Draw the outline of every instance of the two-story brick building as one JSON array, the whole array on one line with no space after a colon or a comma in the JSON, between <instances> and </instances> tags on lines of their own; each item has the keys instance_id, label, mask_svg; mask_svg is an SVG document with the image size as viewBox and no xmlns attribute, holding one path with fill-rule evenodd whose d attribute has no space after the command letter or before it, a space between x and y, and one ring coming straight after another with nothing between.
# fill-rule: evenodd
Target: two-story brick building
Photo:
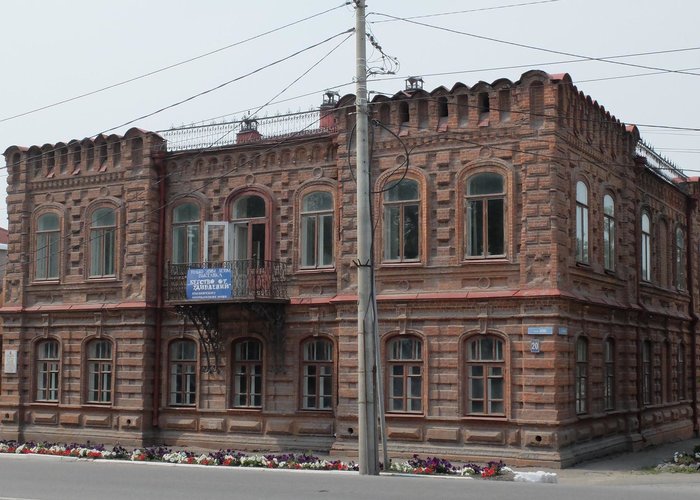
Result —
<instances>
[{"instance_id":1,"label":"two-story brick building","mask_svg":"<svg viewBox=\"0 0 700 500\"><path fill-rule=\"evenodd\" d=\"M500 458L510 463L569 464L588 457L698 434L698 179L690 179L640 141L639 134L575 88L569 76L530 71L518 79L424 91L417 79L396 95L373 99L371 158L378 335L389 448L392 454L424 453L478 460ZM356 452L357 413L356 220L353 142L355 96L328 96L318 112L153 133L133 128L124 135L6 150L10 236L2 350L17 357L16 369L3 370L0 398L1 438L179 444L212 448L323 449L343 454Z\"/></svg>"}]
</instances>

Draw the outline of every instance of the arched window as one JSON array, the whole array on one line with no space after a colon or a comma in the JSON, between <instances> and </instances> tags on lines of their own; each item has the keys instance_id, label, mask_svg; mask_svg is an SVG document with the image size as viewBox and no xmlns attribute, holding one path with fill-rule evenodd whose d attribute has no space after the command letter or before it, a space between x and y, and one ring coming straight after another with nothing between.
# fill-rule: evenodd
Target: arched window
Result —
<instances>
[{"instance_id":1,"label":"arched window","mask_svg":"<svg viewBox=\"0 0 700 500\"><path fill-rule=\"evenodd\" d=\"M576 261L582 263L589 263L589 236L588 207L588 188L584 182L580 181L576 185Z\"/></svg>"},{"instance_id":2,"label":"arched window","mask_svg":"<svg viewBox=\"0 0 700 500\"><path fill-rule=\"evenodd\" d=\"M473 176L468 179L467 184L465 203L466 213L466 244L465 257L470 258L488 258L505 256L505 181L503 176L497 173L485 172Z\"/></svg>"},{"instance_id":3,"label":"arched window","mask_svg":"<svg viewBox=\"0 0 700 500\"><path fill-rule=\"evenodd\" d=\"M37 228L35 238L35 280L57 280L59 276L60 236L60 223L58 215L53 213L48 213L40 216L37 220Z\"/></svg>"},{"instance_id":4,"label":"arched window","mask_svg":"<svg viewBox=\"0 0 700 500\"><path fill-rule=\"evenodd\" d=\"M588 410L588 343L587 339L583 337L579 337L576 343L576 347L575 400L577 414L585 414Z\"/></svg>"},{"instance_id":5,"label":"arched window","mask_svg":"<svg viewBox=\"0 0 700 500\"><path fill-rule=\"evenodd\" d=\"M665 219L658 220L657 229L657 240L655 244L657 252L657 281L660 286L667 288L670 283L670 272L669 268L673 263L672 258L669 254L672 248L669 241L669 234L668 225Z\"/></svg>"},{"instance_id":6,"label":"arched window","mask_svg":"<svg viewBox=\"0 0 700 500\"><path fill-rule=\"evenodd\" d=\"M172 262L175 264L189 264L199 262L200 234L200 211L198 205L191 203L184 203L174 208L172 216L173 220L172 227Z\"/></svg>"},{"instance_id":7,"label":"arched window","mask_svg":"<svg viewBox=\"0 0 700 500\"><path fill-rule=\"evenodd\" d=\"M169 401L171 406L194 406L196 402L197 386L197 360L196 356L197 350L195 342L190 340L180 340L171 342L169 352L170 388L170 397Z\"/></svg>"},{"instance_id":8,"label":"arched window","mask_svg":"<svg viewBox=\"0 0 700 500\"><path fill-rule=\"evenodd\" d=\"M444 96L439 96L437 102L438 118L447 118L449 115L448 99Z\"/></svg>"},{"instance_id":9,"label":"arched window","mask_svg":"<svg viewBox=\"0 0 700 500\"><path fill-rule=\"evenodd\" d=\"M675 241L675 283L677 290L686 290L686 281L685 252L686 254L685 245L685 234L682 228L678 227L676 229L674 241Z\"/></svg>"},{"instance_id":10,"label":"arched window","mask_svg":"<svg viewBox=\"0 0 700 500\"><path fill-rule=\"evenodd\" d=\"M104 340L93 340L87 344L87 369L88 373L87 394L87 403L110 403L112 400L112 375L113 371L112 348L111 342Z\"/></svg>"},{"instance_id":11,"label":"arched window","mask_svg":"<svg viewBox=\"0 0 700 500\"><path fill-rule=\"evenodd\" d=\"M504 342L500 338L490 335L479 335L469 339L466 344L466 415L505 415L505 371Z\"/></svg>"},{"instance_id":12,"label":"arched window","mask_svg":"<svg viewBox=\"0 0 700 500\"><path fill-rule=\"evenodd\" d=\"M262 197L248 194L240 197L232 204L233 241L233 259L238 261L251 260L254 266L260 266L267 259L267 232L268 214L266 201Z\"/></svg>"},{"instance_id":13,"label":"arched window","mask_svg":"<svg viewBox=\"0 0 700 500\"><path fill-rule=\"evenodd\" d=\"M644 281L651 282L651 232L650 219L648 213L643 212L641 218L641 279Z\"/></svg>"},{"instance_id":14,"label":"arched window","mask_svg":"<svg viewBox=\"0 0 700 500\"><path fill-rule=\"evenodd\" d=\"M603 235L604 265L605 269L613 272L615 268L615 241L616 237L615 218L615 207L613 198L610 195L606 194L603 201L603 216L604 220Z\"/></svg>"},{"instance_id":15,"label":"arched window","mask_svg":"<svg viewBox=\"0 0 700 500\"><path fill-rule=\"evenodd\" d=\"M642 381L642 398L645 405L651 404L652 400L652 346L651 341L645 340L642 345L642 371L641 375Z\"/></svg>"},{"instance_id":16,"label":"arched window","mask_svg":"<svg viewBox=\"0 0 700 500\"><path fill-rule=\"evenodd\" d=\"M301 268L313 268L332 267L334 262L333 202L332 194L324 191L316 191L303 196L301 207L301 231L300 246Z\"/></svg>"},{"instance_id":17,"label":"arched window","mask_svg":"<svg viewBox=\"0 0 700 500\"><path fill-rule=\"evenodd\" d=\"M388 373L388 406L387 411L396 412L418 413L422 412L423 380L422 340L412 336L401 336L393 339L387 343Z\"/></svg>"},{"instance_id":18,"label":"arched window","mask_svg":"<svg viewBox=\"0 0 700 500\"><path fill-rule=\"evenodd\" d=\"M603 383L604 409L608 411L615 409L615 347L614 340L610 338L605 340L603 347L604 374Z\"/></svg>"},{"instance_id":19,"label":"arched window","mask_svg":"<svg viewBox=\"0 0 700 500\"><path fill-rule=\"evenodd\" d=\"M399 123L403 125L407 125L410 121L409 106L406 101L401 101L399 104Z\"/></svg>"},{"instance_id":20,"label":"arched window","mask_svg":"<svg viewBox=\"0 0 700 500\"><path fill-rule=\"evenodd\" d=\"M420 191L418 181L404 178L399 180L392 180L388 182L387 189L384 193L384 261L418 261L420 257Z\"/></svg>"},{"instance_id":21,"label":"arched window","mask_svg":"<svg viewBox=\"0 0 700 500\"><path fill-rule=\"evenodd\" d=\"M305 341L302 347L303 358L302 367L302 408L309 410L328 410L332 409L333 387L333 351L332 344L328 339L316 338Z\"/></svg>"},{"instance_id":22,"label":"arched window","mask_svg":"<svg viewBox=\"0 0 700 500\"><path fill-rule=\"evenodd\" d=\"M99 208L92 213L89 238L90 244L90 277L109 277L115 275L116 248L116 211L112 208Z\"/></svg>"},{"instance_id":23,"label":"arched window","mask_svg":"<svg viewBox=\"0 0 700 500\"><path fill-rule=\"evenodd\" d=\"M55 340L46 340L37 344L36 351L36 401L45 402L57 402L59 393L59 365L60 361L59 348L59 343Z\"/></svg>"},{"instance_id":24,"label":"arched window","mask_svg":"<svg viewBox=\"0 0 700 500\"><path fill-rule=\"evenodd\" d=\"M262 407L262 379L263 375L262 368L262 343L254 339L246 339L235 343L233 347L233 407L242 408L258 408Z\"/></svg>"}]
</instances>

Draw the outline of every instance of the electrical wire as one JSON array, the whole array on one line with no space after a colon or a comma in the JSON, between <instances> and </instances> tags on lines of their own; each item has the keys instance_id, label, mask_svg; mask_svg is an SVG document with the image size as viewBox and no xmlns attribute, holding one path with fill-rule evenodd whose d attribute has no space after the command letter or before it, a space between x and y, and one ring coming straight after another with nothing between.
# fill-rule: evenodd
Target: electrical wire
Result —
<instances>
[{"instance_id":1,"label":"electrical wire","mask_svg":"<svg viewBox=\"0 0 700 500\"><path fill-rule=\"evenodd\" d=\"M527 6L531 6L540 4L553 3L560 1L561 0L541 0L537 1L534 1L522 3L472 9L447 12L412 16L404 18L409 20L443 16L479 12L504 9L509 8ZM397 21L392 19L386 19L388 20L368 21L368 23L375 24L391 22ZM373 12L369 12L366 16L374 14Z\"/></svg>"}]
</instances>

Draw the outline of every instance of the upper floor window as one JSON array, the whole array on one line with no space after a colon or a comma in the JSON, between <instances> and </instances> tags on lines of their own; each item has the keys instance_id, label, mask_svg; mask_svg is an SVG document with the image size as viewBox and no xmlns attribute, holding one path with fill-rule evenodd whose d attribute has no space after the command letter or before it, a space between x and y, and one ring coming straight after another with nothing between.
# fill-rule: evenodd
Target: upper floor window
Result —
<instances>
[{"instance_id":1,"label":"upper floor window","mask_svg":"<svg viewBox=\"0 0 700 500\"><path fill-rule=\"evenodd\" d=\"M642 365L641 367L642 371L641 375L642 383L642 395L643 403L647 405L651 404L652 400L652 346L651 341L645 340L642 345Z\"/></svg>"},{"instance_id":2,"label":"upper floor window","mask_svg":"<svg viewBox=\"0 0 700 500\"><path fill-rule=\"evenodd\" d=\"M588 409L587 401L588 399L588 343L587 339L583 337L579 337L576 343L576 367L575 394L576 414L582 414L587 413Z\"/></svg>"},{"instance_id":3,"label":"upper floor window","mask_svg":"<svg viewBox=\"0 0 700 500\"><path fill-rule=\"evenodd\" d=\"M682 228L678 227L675 233L675 285L678 290L686 290L686 285L685 248L685 234Z\"/></svg>"},{"instance_id":4,"label":"upper floor window","mask_svg":"<svg viewBox=\"0 0 700 500\"><path fill-rule=\"evenodd\" d=\"M388 188L384 194L384 260L402 262L420 260L420 193L418 181L404 178L396 181L389 181Z\"/></svg>"},{"instance_id":5,"label":"upper floor window","mask_svg":"<svg viewBox=\"0 0 700 500\"><path fill-rule=\"evenodd\" d=\"M331 193L322 191L310 193L303 197L301 209L301 267L308 268L331 267L334 261L333 234L333 199Z\"/></svg>"},{"instance_id":6,"label":"upper floor window","mask_svg":"<svg viewBox=\"0 0 700 500\"><path fill-rule=\"evenodd\" d=\"M641 278L645 281L651 281L651 232L650 219L648 214L644 212L641 217Z\"/></svg>"},{"instance_id":7,"label":"upper floor window","mask_svg":"<svg viewBox=\"0 0 700 500\"><path fill-rule=\"evenodd\" d=\"M59 278L60 236L60 226L58 214L48 213L41 216L37 219L36 242L35 279L40 280L55 280Z\"/></svg>"},{"instance_id":8,"label":"upper floor window","mask_svg":"<svg viewBox=\"0 0 700 500\"><path fill-rule=\"evenodd\" d=\"M613 410L615 406L615 347L613 339L607 338L603 345L603 359L604 363L603 386L604 408L606 410Z\"/></svg>"},{"instance_id":9,"label":"upper floor window","mask_svg":"<svg viewBox=\"0 0 700 500\"><path fill-rule=\"evenodd\" d=\"M588 233L589 229L588 216L588 188L584 182L580 181L576 183L576 261L582 263L589 263L589 237Z\"/></svg>"},{"instance_id":10,"label":"upper floor window","mask_svg":"<svg viewBox=\"0 0 700 500\"><path fill-rule=\"evenodd\" d=\"M46 340L39 343L36 350L36 401L49 402L57 402L59 390L59 364L60 360L59 351L59 343L55 340Z\"/></svg>"},{"instance_id":11,"label":"upper floor window","mask_svg":"<svg viewBox=\"0 0 700 500\"><path fill-rule=\"evenodd\" d=\"M110 208L101 208L94 211L91 218L90 239L90 277L97 277L114 276L116 255L115 245L116 239L115 235L116 231L116 214L114 209Z\"/></svg>"},{"instance_id":12,"label":"upper floor window","mask_svg":"<svg viewBox=\"0 0 700 500\"><path fill-rule=\"evenodd\" d=\"M110 403L112 400L112 343L106 340L92 340L87 347L87 360L88 376L87 399L88 403Z\"/></svg>"},{"instance_id":13,"label":"upper floor window","mask_svg":"<svg viewBox=\"0 0 700 500\"><path fill-rule=\"evenodd\" d=\"M245 195L238 198L232 205L233 245L233 251L232 260L241 261L251 260L254 265L258 265L265 261L269 252L267 241L267 231L268 213L265 199L256 195Z\"/></svg>"},{"instance_id":14,"label":"upper floor window","mask_svg":"<svg viewBox=\"0 0 700 500\"><path fill-rule=\"evenodd\" d=\"M194 263L199 261L200 236L200 211L198 205L191 203L184 203L174 208L172 216L173 220L172 225L172 262L175 264L187 264Z\"/></svg>"},{"instance_id":15,"label":"upper floor window","mask_svg":"<svg viewBox=\"0 0 700 500\"><path fill-rule=\"evenodd\" d=\"M480 258L501 257L505 256L505 181L502 175L490 172L473 175L467 182L467 186L465 203L466 209L466 249L465 254L467 258Z\"/></svg>"},{"instance_id":16,"label":"upper floor window","mask_svg":"<svg viewBox=\"0 0 700 500\"><path fill-rule=\"evenodd\" d=\"M325 339L311 339L304 343L302 349L303 353L302 374L302 409L330 410L332 406L333 388L333 368L332 343Z\"/></svg>"},{"instance_id":17,"label":"upper floor window","mask_svg":"<svg viewBox=\"0 0 700 500\"><path fill-rule=\"evenodd\" d=\"M402 336L393 339L387 344L388 364L388 411L395 412L412 412L416 413L422 411L422 393L423 371L422 341L414 336Z\"/></svg>"},{"instance_id":18,"label":"upper floor window","mask_svg":"<svg viewBox=\"0 0 700 500\"><path fill-rule=\"evenodd\" d=\"M615 206L612 196L605 194L603 201L603 216L604 220L603 235L604 266L606 270L613 271L615 268L615 241L616 237L615 218Z\"/></svg>"},{"instance_id":19,"label":"upper floor window","mask_svg":"<svg viewBox=\"0 0 700 500\"><path fill-rule=\"evenodd\" d=\"M505 413L505 375L504 342L495 336L487 335L480 335L468 341L466 345L466 364L467 392L466 399L467 405L466 414L502 415Z\"/></svg>"},{"instance_id":20,"label":"upper floor window","mask_svg":"<svg viewBox=\"0 0 700 500\"><path fill-rule=\"evenodd\" d=\"M262 345L260 341L253 339L247 339L235 343L233 349L234 353L233 374L233 406L247 408L260 408L262 404Z\"/></svg>"},{"instance_id":21,"label":"upper floor window","mask_svg":"<svg viewBox=\"0 0 700 500\"><path fill-rule=\"evenodd\" d=\"M194 406L196 401L197 383L197 362L196 353L197 351L195 342L190 340L180 340L171 342L169 352L170 390L170 406Z\"/></svg>"}]
</instances>

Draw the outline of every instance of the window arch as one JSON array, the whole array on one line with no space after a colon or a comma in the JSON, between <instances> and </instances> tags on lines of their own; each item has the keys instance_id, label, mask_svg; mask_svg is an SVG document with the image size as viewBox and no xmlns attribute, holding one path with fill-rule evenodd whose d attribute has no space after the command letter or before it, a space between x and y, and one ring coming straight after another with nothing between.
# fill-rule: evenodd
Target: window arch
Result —
<instances>
[{"instance_id":1,"label":"window arch","mask_svg":"<svg viewBox=\"0 0 700 500\"><path fill-rule=\"evenodd\" d=\"M171 406L194 406L196 402L197 388L197 347L194 341L185 339L171 342L169 349L170 394L169 402Z\"/></svg>"},{"instance_id":2,"label":"window arch","mask_svg":"<svg viewBox=\"0 0 700 500\"><path fill-rule=\"evenodd\" d=\"M466 184L465 209L466 258L481 258L504 257L506 253L506 235L505 206L506 196L505 179L503 175L493 172L482 172L469 177Z\"/></svg>"},{"instance_id":3,"label":"window arch","mask_svg":"<svg viewBox=\"0 0 700 500\"><path fill-rule=\"evenodd\" d=\"M387 342L386 353L388 368L388 398L387 412L422 413L423 383L423 344L420 338L410 335L395 336Z\"/></svg>"},{"instance_id":4,"label":"window arch","mask_svg":"<svg viewBox=\"0 0 700 500\"><path fill-rule=\"evenodd\" d=\"M302 408L306 410L328 410L332 409L333 393L333 344L329 339L321 338L311 338L302 343L302 378L301 382Z\"/></svg>"},{"instance_id":5,"label":"window arch","mask_svg":"<svg viewBox=\"0 0 700 500\"><path fill-rule=\"evenodd\" d=\"M418 180L407 178L387 181L383 197L383 244L383 260L389 262L407 262L420 260L421 234L420 211L421 199L420 186Z\"/></svg>"},{"instance_id":6,"label":"window arch","mask_svg":"<svg viewBox=\"0 0 700 500\"><path fill-rule=\"evenodd\" d=\"M685 233L681 227L677 227L675 233L674 241L675 257L675 285L678 290L686 290L687 285L686 280L685 253L686 253L685 244Z\"/></svg>"},{"instance_id":7,"label":"window arch","mask_svg":"<svg viewBox=\"0 0 700 500\"><path fill-rule=\"evenodd\" d=\"M465 411L466 415L478 415L501 416L505 415L506 410L505 406L507 385L505 380L506 372L505 341L493 334L471 336L465 343L466 393L465 398L466 404Z\"/></svg>"},{"instance_id":8,"label":"window arch","mask_svg":"<svg viewBox=\"0 0 700 500\"><path fill-rule=\"evenodd\" d=\"M37 217L37 223L35 237L35 280L55 280L59 279L60 244L61 235L60 224L60 217L55 213L46 213Z\"/></svg>"},{"instance_id":9,"label":"window arch","mask_svg":"<svg viewBox=\"0 0 700 500\"><path fill-rule=\"evenodd\" d=\"M604 341L603 348L603 360L604 364L603 385L604 410L609 411L615 409L615 343L612 338L608 338Z\"/></svg>"},{"instance_id":10,"label":"window arch","mask_svg":"<svg viewBox=\"0 0 700 500\"><path fill-rule=\"evenodd\" d=\"M113 277L116 273L116 233L117 221L116 210L111 207L102 207L93 211L90 221L89 242L90 258L89 277Z\"/></svg>"},{"instance_id":11,"label":"window arch","mask_svg":"<svg viewBox=\"0 0 700 500\"><path fill-rule=\"evenodd\" d=\"M233 392L233 399L232 406L238 408L262 408L262 394L263 372L262 362L263 348L262 343L256 339L244 339L238 341L233 344L233 362L232 366Z\"/></svg>"},{"instance_id":12,"label":"window arch","mask_svg":"<svg viewBox=\"0 0 700 500\"><path fill-rule=\"evenodd\" d=\"M172 253L171 257L174 264L189 264L199 262L200 236L200 226L201 220L200 209L197 203L187 202L179 205L174 208L172 214Z\"/></svg>"},{"instance_id":13,"label":"window arch","mask_svg":"<svg viewBox=\"0 0 700 500\"><path fill-rule=\"evenodd\" d=\"M589 263L589 233L588 210L588 186L582 181L578 181L576 185L576 261L580 263Z\"/></svg>"},{"instance_id":14,"label":"window arch","mask_svg":"<svg viewBox=\"0 0 700 500\"><path fill-rule=\"evenodd\" d=\"M615 210L615 204L611 195L605 194L603 201L603 220L604 218L603 235L604 266L607 271L615 271L615 259L616 253L615 249L616 237Z\"/></svg>"},{"instance_id":15,"label":"window arch","mask_svg":"<svg viewBox=\"0 0 700 500\"><path fill-rule=\"evenodd\" d=\"M575 405L577 414L584 414L588 412L588 340L584 337L579 337L576 342L576 363L575 367L576 371L575 376Z\"/></svg>"},{"instance_id":16,"label":"window arch","mask_svg":"<svg viewBox=\"0 0 700 500\"><path fill-rule=\"evenodd\" d=\"M646 212L642 212L641 219L641 254L640 258L641 264L641 279L644 281L651 282L651 227L649 214Z\"/></svg>"},{"instance_id":17,"label":"window arch","mask_svg":"<svg viewBox=\"0 0 700 500\"><path fill-rule=\"evenodd\" d=\"M86 353L87 369L87 394L86 401L89 403L112 403L112 385L113 367L112 344L109 340L96 339L91 341L87 345Z\"/></svg>"},{"instance_id":18,"label":"window arch","mask_svg":"<svg viewBox=\"0 0 700 500\"><path fill-rule=\"evenodd\" d=\"M36 346L36 401L43 402L58 402L59 396L60 370L60 348L57 340L50 339L39 342Z\"/></svg>"},{"instance_id":19,"label":"window arch","mask_svg":"<svg viewBox=\"0 0 700 500\"><path fill-rule=\"evenodd\" d=\"M328 268L334 265L333 194L326 191L314 191L303 196L301 203L300 264L302 268Z\"/></svg>"}]
</instances>

